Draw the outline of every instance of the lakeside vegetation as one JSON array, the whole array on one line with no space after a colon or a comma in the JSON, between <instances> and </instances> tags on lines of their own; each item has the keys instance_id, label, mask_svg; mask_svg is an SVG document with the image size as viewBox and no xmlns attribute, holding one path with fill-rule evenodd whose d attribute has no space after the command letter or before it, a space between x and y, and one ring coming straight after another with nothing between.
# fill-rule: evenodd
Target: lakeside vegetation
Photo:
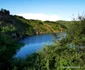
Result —
<instances>
[{"instance_id":1,"label":"lakeside vegetation","mask_svg":"<svg viewBox=\"0 0 85 70\"><path fill-rule=\"evenodd\" d=\"M78 21L55 21L57 22L49 21L33 20L29 20L24 18L20 16L14 15L15 16L11 15L10 16L10 12L2 9L0 12L0 70L84 70L85 68L85 18L84 16L80 16L78 17ZM18 41L18 40L22 39L27 36L39 34L52 33L61 32L64 31L66 32L66 37L63 39L57 42L52 46L47 46L39 52L30 55L29 54L25 60L18 58L13 58L13 54L14 55L16 54L16 50L17 52L23 44L19 44ZM7 15L4 14L7 13Z\"/></svg>"},{"instance_id":2,"label":"lakeside vegetation","mask_svg":"<svg viewBox=\"0 0 85 70\"><path fill-rule=\"evenodd\" d=\"M59 25L61 24L56 22L51 21L47 21L35 20L30 20L32 19L29 20L24 18L20 16L14 15L10 15L10 12L7 10L1 9L0 14L0 24L1 32L5 34L7 36L11 38L9 39L11 39L15 40L13 39L18 40L24 38L26 36L40 34L52 33L53 31L53 33L60 32L63 30L63 25Z\"/></svg>"}]
</instances>

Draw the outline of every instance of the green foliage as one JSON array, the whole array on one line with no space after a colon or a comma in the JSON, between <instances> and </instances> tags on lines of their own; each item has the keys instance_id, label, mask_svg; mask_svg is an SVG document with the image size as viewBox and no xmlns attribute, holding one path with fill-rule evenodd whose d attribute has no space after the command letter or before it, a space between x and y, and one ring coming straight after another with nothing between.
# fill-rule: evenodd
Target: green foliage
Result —
<instances>
[{"instance_id":1,"label":"green foliage","mask_svg":"<svg viewBox=\"0 0 85 70\"><path fill-rule=\"evenodd\" d=\"M41 66L41 60L40 62L41 57L40 54L36 53L32 55L29 56L26 60L27 61L25 61L21 59L14 59L13 57L23 44L22 44L17 43L17 41L25 37L26 36L33 35L38 33L39 34L48 33L52 33L51 30L53 30L53 31L57 29L58 30L54 32L57 32L59 29L59 23L58 25L54 22L50 22L46 23L42 21L38 20L28 20L20 16L16 16L16 15L14 16L10 15L10 12L8 10L2 9L0 11L0 70L24 70L28 69L32 70L42 68L42 69L46 69L47 68L49 70L49 67L47 66L52 65L48 63L50 62L49 60L47 61L45 66L43 68L43 64L42 67ZM45 62L42 63L44 64Z\"/></svg>"},{"instance_id":2,"label":"green foliage","mask_svg":"<svg viewBox=\"0 0 85 70\"><path fill-rule=\"evenodd\" d=\"M81 20L77 21L73 21L69 24L67 28L68 28L67 30L67 34L66 38L65 38L58 42L55 42L55 44L50 46L47 46L44 48L39 52L33 54L27 57L26 60L23 61L24 64L22 64L19 66L25 65L27 65L22 68L25 68L25 70L29 70L27 69L34 70L84 70L85 68L85 49L84 45L85 47L84 42L85 41L84 37L85 39L84 34L85 36L84 31L85 28L84 23L85 19L84 18ZM20 69L21 67L18 67L18 65L14 64L14 66L19 68Z\"/></svg>"},{"instance_id":3,"label":"green foliage","mask_svg":"<svg viewBox=\"0 0 85 70\"><path fill-rule=\"evenodd\" d=\"M11 62L14 54L16 53L16 50L20 48L22 44L19 44L12 40L11 40L1 32L1 29L0 31L0 69L2 70L6 70L12 66L9 65L13 64Z\"/></svg>"},{"instance_id":4,"label":"green foliage","mask_svg":"<svg viewBox=\"0 0 85 70\"><path fill-rule=\"evenodd\" d=\"M16 16L8 15L0 19L0 70L84 70L85 68L85 27L84 22L85 24L85 18L80 16L78 21L58 21L54 22L50 21L43 21L45 22L38 20L28 20L20 16ZM40 51L30 55L29 54L25 60L20 58L13 58L13 57L23 44L21 44L17 43L18 40L23 38L23 37L36 34L51 33L61 32L61 31L65 29L66 30L66 34L67 34L66 38L63 39L59 41L54 43L53 45L49 46L47 46ZM2 9L0 14L1 14L4 15L7 11ZM3 13L2 12L6 12L4 13L2 14Z\"/></svg>"},{"instance_id":5,"label":"green foliage","mask_svg":"<svg viewBox=\"0 0 85 70\"><path fill-rule=\"evenodd\" d=\"M4 16L2 15L6 16L4 15L10 15L10 12L9 11L5 9L1 9L0 11L0 15Z\"/></svg>"},{"instance_id":6,"label":"green foliage","mask_svg":"<svg viewBox=\"0 0 85 70\"><path fill-rule=\"evenodd\" d=\"M85 41L85 38L84 40L85 36L85 18L83 17L82 17L77 20L79 21L75 21L70 24L69 25L67 32L67 37L70 41L72 43L77 45L84 46L85 44L84 45Z\"/></svg>"},{"instance_id":7,"label":"green foliage","mask_svg":"<svg viewBox=\"0 0 85 70\"><path fill-rule=\"evenodd\" d=\"M27 69L34 70L83 70L85 65L85 59L84 61L85 57L84 59L85 51L83 52L82 53L82 49L77 50L77 49L70 48L69 46L64 46L66 45L60 46L63 44L59 43L54 44L56 45L51 46L47 46L39 52L37 53L35 53L29 56L27 56L26 60L23 61L22 58L20 63L20 61L16 62L15 60L16 64L12 65L17 68L19 68L16 70L29 70Z\"/></svg>"},{"instance_id":8,"label":"green foliage","mask_svg":"<svg viewBox=\"0 0 85 70\"><path fill-rule=\"evenodd\" d=\"M11 26L10 27L8 26L4 26L6 27L2 27L2 32L7 32L11 31L11 32L16 30L15 27Z\"/></svg>"}]
</instances>

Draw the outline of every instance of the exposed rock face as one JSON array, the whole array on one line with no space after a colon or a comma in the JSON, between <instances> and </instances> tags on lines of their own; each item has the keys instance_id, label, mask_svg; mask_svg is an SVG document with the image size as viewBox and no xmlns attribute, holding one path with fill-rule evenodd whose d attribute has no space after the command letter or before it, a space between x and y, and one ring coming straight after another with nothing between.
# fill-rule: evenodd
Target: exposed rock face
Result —
<instances>
[{"instance_id":1,"label":"exposed rock face","mask_svg":"<svg viewBox=\"0 0 85 70\"><path fill-rule=\"evenodd\" d=\"M39 33L40 32L36 32L37 36Z\"/></svg>"}]
</instances>

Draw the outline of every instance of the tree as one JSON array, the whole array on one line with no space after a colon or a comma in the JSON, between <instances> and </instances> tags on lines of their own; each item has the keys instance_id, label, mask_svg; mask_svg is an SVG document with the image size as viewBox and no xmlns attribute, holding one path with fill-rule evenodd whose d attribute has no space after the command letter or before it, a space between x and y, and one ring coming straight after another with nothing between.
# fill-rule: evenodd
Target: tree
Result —
<instances>
[{"instance_id":1,"label":"tree","mask_svg":"<svg viewBox=\"0 0 85 70\"><path fill-rule=\"evenodd\" d=\"M0 13L2 16L5 15L10 15L10 12L9 11L5 9L1 9L0 12Z\"/></svg>"},{"instance_id":2,"label":"tree","mask_svg":"<svg viewBox=\"0 0 85 70\"><path fill-rule=\"evenodd\" d=\"M70 41L72 43L76 45L78 45L82 46L80 45L85 46L85 17L83 17L79 16L77 21L73 21L70 25L69 23L69 27L67 31L67 37Z\"/></svg>"}]
</instances>

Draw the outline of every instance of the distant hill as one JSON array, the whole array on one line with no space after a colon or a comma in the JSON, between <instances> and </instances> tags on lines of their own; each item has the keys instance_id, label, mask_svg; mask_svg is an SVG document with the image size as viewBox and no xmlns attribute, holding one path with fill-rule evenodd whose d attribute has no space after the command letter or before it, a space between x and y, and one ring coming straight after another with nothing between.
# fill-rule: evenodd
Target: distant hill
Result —
<instances>
[{"instance_id":1,"label":"distant hill","mask_svg":"<svg viewBox=\"0 0 85 70\"><path fill-rule=\"evenodd\" d=\"M60 22L58 21L59 22L48 21L34 20L30 20L26 19L21 16L14 15L10 15L10 12L8 10L2 9L0 11L0 28L2 33L9 37L11 38L9 39L18 40L25 37L26 36L32 35L39 34L51 33L62 32L64 27L66 27L64 25L60 24L61 20Z\"/></svg>"}]
</instances>

